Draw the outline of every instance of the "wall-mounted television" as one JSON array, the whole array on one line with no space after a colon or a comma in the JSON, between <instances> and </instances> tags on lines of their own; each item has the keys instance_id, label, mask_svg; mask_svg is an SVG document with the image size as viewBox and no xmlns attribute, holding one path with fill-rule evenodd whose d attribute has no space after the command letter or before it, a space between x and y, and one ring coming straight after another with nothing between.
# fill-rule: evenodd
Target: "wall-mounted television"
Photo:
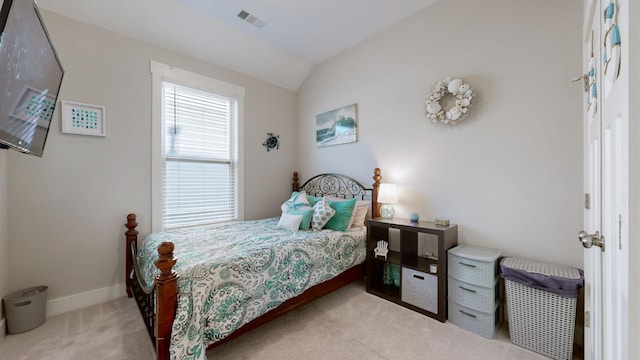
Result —
<instances>
[{"instance_id":1,"label":"wall-mounted television","mask_svg":"<svg viewBox=\"0 0 640 360\"><path fill-rule=\"evenodd\" d=\"M42 157L49 129L51 126L64 71L34 0L3 0L0 12L0 147L6 148L10 147L22 152Z\"/></svg>"}]
</instances>

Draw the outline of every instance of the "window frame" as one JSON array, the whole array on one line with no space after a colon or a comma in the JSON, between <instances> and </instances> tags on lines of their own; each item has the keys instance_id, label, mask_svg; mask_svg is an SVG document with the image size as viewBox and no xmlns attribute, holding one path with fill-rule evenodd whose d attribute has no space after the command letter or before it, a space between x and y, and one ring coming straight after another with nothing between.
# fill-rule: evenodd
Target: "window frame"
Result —
<instances>
[{"instance_id":1,"label":"window frame","mask_svg":"<svg viewBox=\"0 0 640 360\"><path fill-rule=\"evenodd\" d=\"M237 156L236 163L237 173L236 186L237 214L238 220L244 220L244 142L244 103L245 89L239 86L154 61L150 61L150 72L152 76L152 132L151 191L151 227L153 232L164 231L163 216L163 188L162 180L163 176L164 148L164 126L162 116L162 84L165 80L177 84L233 98L237 100L236 148Z\"/></svg>"}]
</instances>

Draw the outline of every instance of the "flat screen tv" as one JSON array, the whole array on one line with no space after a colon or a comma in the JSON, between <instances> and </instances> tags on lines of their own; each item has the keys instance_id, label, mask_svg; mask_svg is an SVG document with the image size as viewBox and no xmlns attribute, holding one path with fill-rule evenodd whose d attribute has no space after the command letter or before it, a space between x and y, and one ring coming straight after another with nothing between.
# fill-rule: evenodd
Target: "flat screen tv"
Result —
<instances>
[{"instance_id":1,"label":"flat screen tv","mask_svg":"<svg viewBox=\"0 0 640 360\"><path fill-rule=\"evenodd\" d=\"M10 147L22 152L42 157L64 72L34 0L3 0L0 12L0 147L5 148Z\"/></svg>"}]
</instances>

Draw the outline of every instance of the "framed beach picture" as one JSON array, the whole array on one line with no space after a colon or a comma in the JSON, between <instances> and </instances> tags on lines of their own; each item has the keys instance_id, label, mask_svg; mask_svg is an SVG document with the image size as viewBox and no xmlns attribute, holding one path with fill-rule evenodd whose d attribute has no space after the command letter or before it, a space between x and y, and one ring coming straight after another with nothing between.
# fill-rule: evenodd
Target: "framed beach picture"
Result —
<instances>
[{"instance_id":1,"label":"framed beach picture","mask_svg":"<svg viewBox=\"0 0 640 360\"><path fill-rule=\"evenodd\" d=\"M316 143L317 147L321 147L357 142L357 104L352 104L338 109L316 115Z\"/></svg>"}]
</instances>

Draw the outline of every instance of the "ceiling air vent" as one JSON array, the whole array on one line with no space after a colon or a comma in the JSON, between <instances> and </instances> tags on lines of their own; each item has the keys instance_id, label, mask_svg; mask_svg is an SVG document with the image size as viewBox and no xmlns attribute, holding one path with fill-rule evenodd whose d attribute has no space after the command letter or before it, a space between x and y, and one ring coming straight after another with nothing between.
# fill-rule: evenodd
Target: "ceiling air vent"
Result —
<instances>
[{"instance_id":1,"label":"ceiling air vent","mask_svg":"<svg viewBox=\"0 0 640 360\"><path fill-rule=\"evenodd\" d=\"M251 14L246 11L242 10L237 15L238 17L242 19L248 23L253 25L259 28L263 28L266 24L267 23L263 20Z\"/></svg>"}]
</instances>

